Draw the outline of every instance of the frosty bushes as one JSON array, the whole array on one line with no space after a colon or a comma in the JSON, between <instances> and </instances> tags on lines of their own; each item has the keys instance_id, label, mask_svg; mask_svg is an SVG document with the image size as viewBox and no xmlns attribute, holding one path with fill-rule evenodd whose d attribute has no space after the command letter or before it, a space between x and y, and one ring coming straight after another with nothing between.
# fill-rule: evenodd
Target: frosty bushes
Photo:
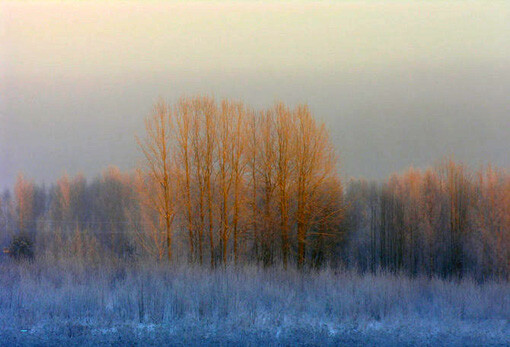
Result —
<instances>
[{"instance_id":1,"label":"frosty bushes","mask_svg":"<svg viewBox=\"0 0 510 347\"><path fill-rule=\"evenodd\" d=\"M94 331L100 334L127 326L131 330L141 326L173 331L184 336L192 331L202 334L214 334L220 332L240 339L247 330L252 334L274 338L297 332L314 336L340 336L353 327L361 331L375 322L386 329L412 329L414 334L430 333L430 326L444 334L447 327L469 327L469 336L473 338L480 334L491 334L504 340L509 328L504 323L510 321L510 286L505 282L490 281L480 285L468 278L456 282L433 278L415 278L384 273L362 275L355 272L326 270L305 272L292 267L285 271L278 267L264 270L253 266L212 270L186 264L176 264L171 268L150 263L127 267L114 265L91 268L77 262L39 264L0 264L0 335L8 329L46 332L63 327L59 334L76 333L80 328L89 338Z\"/></svg>"},{"instance_id":2,"label":"frosty bushes","mask_svg":"<svg viewBox=\"0 0 510 347\"><path fill-rule=\"evenodd\" d=\"M25 235L20 235L14 237L11 242L8 249L9 255L13 258L17 260L32 260L34 256L33 243L29 237Z\"/></svg>"}]
</instances>

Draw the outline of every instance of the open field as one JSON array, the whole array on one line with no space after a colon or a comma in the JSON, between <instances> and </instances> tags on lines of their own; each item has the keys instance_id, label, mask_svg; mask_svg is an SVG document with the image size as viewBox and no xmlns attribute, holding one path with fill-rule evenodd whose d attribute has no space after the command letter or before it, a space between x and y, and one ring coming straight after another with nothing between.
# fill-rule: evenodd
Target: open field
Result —
<instances>
[{"instance_id":1,"label":"open field","mask_svg":"<svg viewBox=\"0 0 510 347\"><path fill-rule=\"evenodd\" d=\"M80 263L18 264L8 261L0 264L0 344L5 345L83 344L87 345L236 344L256 344L385 345L406 344L433 345L505 345L510 335L510 284L506 282L488 282L480 284L468 279L457 281L408 277L389 274L361 274L351 271L322 270L302 273L296 270L265 269L249 266L213 271L188 265L160 266L141 264L87 267Z\"/></svg>"}]
</instances>

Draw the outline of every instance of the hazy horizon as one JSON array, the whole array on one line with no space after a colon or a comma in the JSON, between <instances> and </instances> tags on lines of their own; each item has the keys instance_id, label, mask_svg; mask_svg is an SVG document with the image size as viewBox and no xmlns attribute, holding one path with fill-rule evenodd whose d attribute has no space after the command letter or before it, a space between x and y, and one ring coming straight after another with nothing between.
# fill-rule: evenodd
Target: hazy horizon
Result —
<instances>
[{"instance_id":1,"label":"hazy horizon","mask_svg":"<svg viewBox=\"0 0 510 347\"><path fill-rule=\"evenodd\" d=\"M125 169L134 168L140 155L134 139L135 133L143 135L143 120L160 96L172 103L181 96L203 93L242 100L255 107L268 106L277 100L293 105L306 102L316 115L327 124L341 161L342 175L378 179L411 166L426 167L449 154L474 167L489 162L502 167L509 167L510 109L510 5L503 2L426 2L422 3L374 2L316 2L282 3L126 2L113 1L108 3L32 2L0 3L0 188L11 187L19 170L39 182L51 183L65 171L72 175L80 171L91 178L110 164Z\"/></svg>"}]
</instances>

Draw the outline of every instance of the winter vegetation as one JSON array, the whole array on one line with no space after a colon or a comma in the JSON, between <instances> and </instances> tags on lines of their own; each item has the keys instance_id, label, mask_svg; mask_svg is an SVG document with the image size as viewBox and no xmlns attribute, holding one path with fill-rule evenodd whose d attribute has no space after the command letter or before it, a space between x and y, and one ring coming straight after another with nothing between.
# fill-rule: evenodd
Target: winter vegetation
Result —
<instances>
[{"instance_id":1,"label":"winter vegetation","mask_svg":"<svg viewBox=\"0 0 510 347\"><path fill-rule=\"evenodd\" d=\"M8 263L0 263L0 344L61 345L66 343L92 345L247 344L382 345L503 345L508 343L510 311L510 286L504 281L488 281L481 284L468 277L455 281L420 276L413 278L406 275L380 272L361 273L339 269L299 270L295 267L284 270L282 266L264 268L254 265L233 266L212 270L208 267L182 263L170 265L153 262L91 265L74 259L56 263L48 259L40 259L36 262L15 265Z\"/></svg>"},{"instance_id":2,"label":"winter vegetation","mask_svg":"<svg viewBox=\"0 0 510 347\"><path fill-rule=\"evenodd\" d=\"M64 176L47 188L20 174L12 191L3 192L0 201L0 241L4 250L0 265L0 340L13 344L77 343L104 344L218 343L403 344L495 344L508 342L510 329L510 176L507 171L489 166L475 171L449 158L425 170L413 168L382 181L370 182L358 178L341 182L338 161L324 125L315 119L305 104L292 108L280 103L263 110L254 110L241 102L201 96L181 99L172 106L160 100L147 118L145 133L136 137L144 159L137 172L123 172L112 166L91 181L82 175Z\"/></svg>"}]
</instances>

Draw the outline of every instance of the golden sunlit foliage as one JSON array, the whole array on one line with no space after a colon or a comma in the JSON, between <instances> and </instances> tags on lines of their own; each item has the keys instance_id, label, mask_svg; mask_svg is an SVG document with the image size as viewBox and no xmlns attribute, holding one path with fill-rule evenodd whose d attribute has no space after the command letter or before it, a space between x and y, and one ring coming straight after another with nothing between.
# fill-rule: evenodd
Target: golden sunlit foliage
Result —
<instances>
[{"instance_id":1,"label":"golden sunlit foliage","mask_svg":"<svg viewBox=\"0 0 510 347\"><path fill-rule=\"evenodd\" d=\"M224 100L218 103L212 98L200 96L192 98L183 98L172 107L160 102L147 120L146 139L139 142L146 160L143 180L153 188L141 185L142 190L152 201L152 205L165 222L160 231L167 236L167 250L171 249L172 235L176 227L188 235L189 259L203 263L205 252L209 253L211 267L218 262L225 264L231 259L236 263L240 252L251 252L255 258L267 265L280 257L285 267L292 252L296 255L297 263L301 266L305 263L306 247L313 235L334 238L337 233L328 226L333 221L339 222L342 216L342 187L337 176L335 156L324 126L317 123L306 106L300 106L292 110L280 103L264 111L255 111L240 102ZM325 248L325 243L315 243L315 248ZM179 226L172 226L175 218Z\"/></svg>"}]
</instances>

